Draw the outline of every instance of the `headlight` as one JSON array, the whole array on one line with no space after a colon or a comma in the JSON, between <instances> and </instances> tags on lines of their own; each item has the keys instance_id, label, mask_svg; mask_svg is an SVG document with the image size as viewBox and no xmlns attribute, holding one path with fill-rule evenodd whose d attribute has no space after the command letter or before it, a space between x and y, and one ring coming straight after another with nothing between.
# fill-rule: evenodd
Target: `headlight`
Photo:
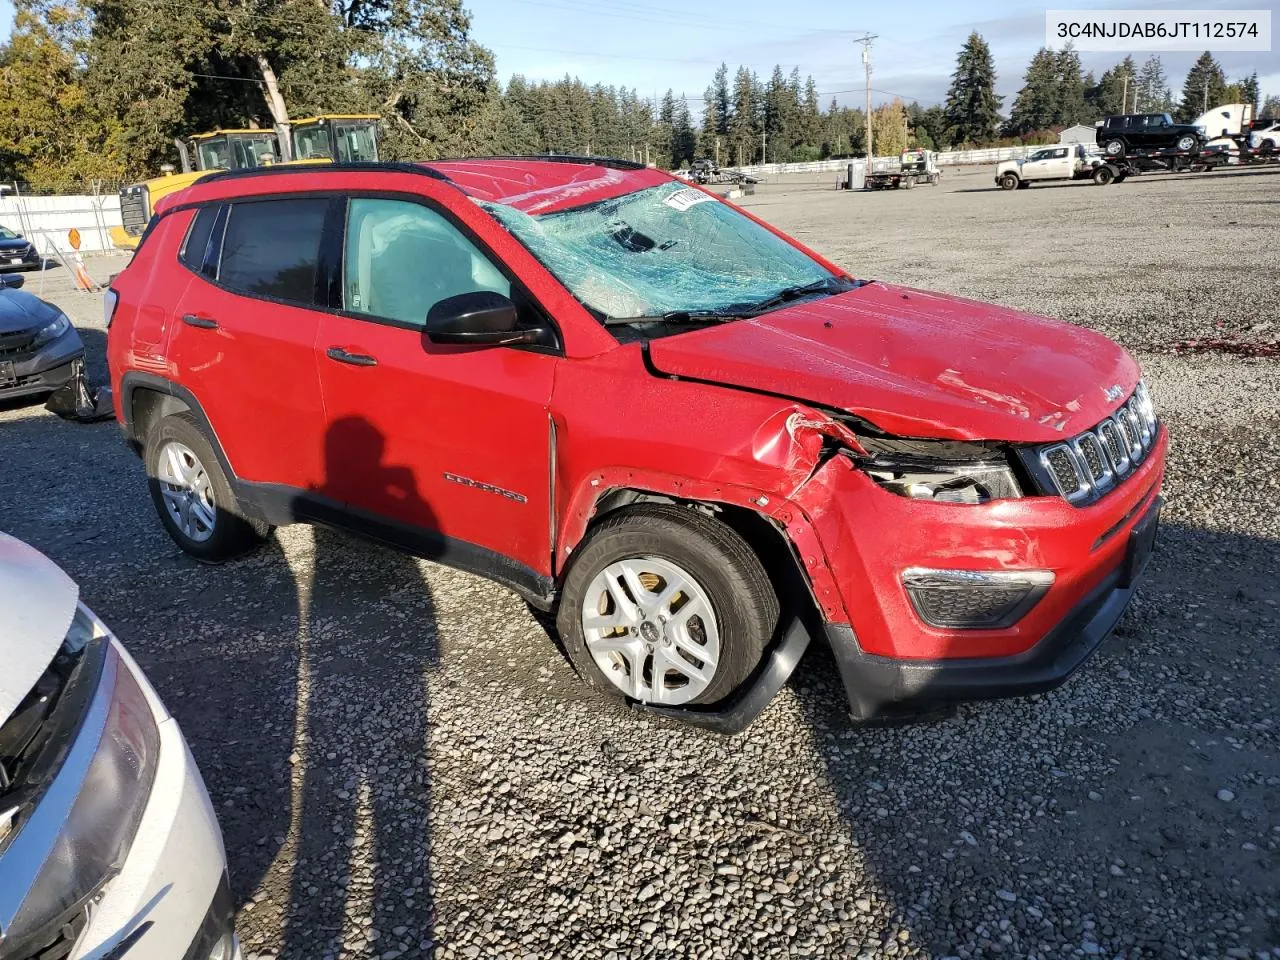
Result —
<instances>
[{"instance_id":1,"label":"headlight","mask_svg":"<svg viewBox=\"0 0 1280 960\"><path fill-rule=\"evenodd\" d=\"M5 946L36 941L83 907L118 870L133 839L149 798L159 753L159 734L150 705L134 676L113 647L107 651L99 691L61 772L24 828L37 834L48 816L66 815L11 922L4 926ZM94 750L86 766L80 767L75 756L80 749ZM76 766L84 771L81 780L64 785L62 777L77 774ZM93 748L82 747L84 737L97 740ZM57 809L69 802L69 811ZM14 844L26 839L20 834Z\"/></svg>"},{"instance_id":2,"label":"headlight","mask_svg":"<svg viewBox=\"0 0 1280 960\"><path fill-rule=\"evenodd\" d=\"M1157 417L1150 392L1144 381L1140 381L1136 389L1134 396L1137 411L1150 432L1154 436L1157 424Z\"/></svg>"},{"instance_id":3,"label":"headlight","mask_svg":"<svg viewBox=\"0 0 1280 960\"><path fill-rule=\"evenodd\" d=\"M39 346L53 341L62 336L70 329L71 325L65 314L59 314L54 320L47 324L38 331L34 340L34 345Z\"/></svg>"},{"instance_id":4,"label":"headlight","mask_svg":"<svg viewBox=\"0 0 1280 960\"><path fill-rule=\"evenodd\" d=\"M991 444L866 438L861 441L871 457L860 462L861 468L882 487L898 495L915 499L964 504L981 504L992 500L1020 498L1024 495L1014 473L1000 448Z\"/></svg>"}]
</instances>

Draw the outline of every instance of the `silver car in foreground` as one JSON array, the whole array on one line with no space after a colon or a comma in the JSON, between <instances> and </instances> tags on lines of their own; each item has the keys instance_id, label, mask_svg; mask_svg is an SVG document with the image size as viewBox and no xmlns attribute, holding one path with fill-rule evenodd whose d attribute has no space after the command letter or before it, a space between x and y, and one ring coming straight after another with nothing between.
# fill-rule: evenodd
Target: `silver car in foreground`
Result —
<instances>
[{"instance_id":1,"label":"silver car in foreground","mask_svg":"<svg viewBox=\"0 0 1280 960\"><path fill-rule=\"evenodd\" d=\"M233 928L234 906L228 885L224 850L214 811L183 735L136 664L102 622L78 598L78 586L44 555L0 532L0 960L238 960L240 952Z\"/></svg>"}]
</instances>

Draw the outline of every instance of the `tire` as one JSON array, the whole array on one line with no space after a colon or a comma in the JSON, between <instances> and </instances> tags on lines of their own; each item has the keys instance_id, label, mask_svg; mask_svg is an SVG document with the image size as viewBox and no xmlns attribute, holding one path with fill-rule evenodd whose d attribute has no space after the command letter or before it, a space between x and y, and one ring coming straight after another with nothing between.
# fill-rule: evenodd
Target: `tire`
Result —
<instances>
[{"instance_id":1,"label":"tire","mask_svg":"<svg viewBox=\"0 0 1280 960\"><path fill-rule=\"evenodd\" d=\"M1094 170L1092 179L1095 184L1103 186L1112 183L1116 176L1116 171L1111 167L1107 165L1101 165Z\"/></svg>"},{"instance_id":2,"label":"tire","mask_svg":"<svg viewBox=\"0 0 1280 960\"><path fill-rule=\"evenodd\" d=\"M1277 142L1272 139L1265 139L1260 146L1261 151L1268 154L1276 152L1277 148Z\"/></svg>"},{"instance_id":3,"label":"tire","mask_svg":"<svg viewBox=\"0 0 1280 960\"><path fill-rule=\"evenodd\" d=\"M780 619L778 597L758 557L740 535L723 523L688 508L665 505L644 505L619 510L602 520L579 549L565 579L557 612L557 628L566 653L578 674L596 691L611 697L666 706L714 705L733 693L756 669ZM663 662L661 686L654 682L655 663ZM675 598L663 602L661 593L678 588ZM598 624L588 627L588 616Z\"/></svg>"},{"instance_id":4,"label":"tire","mask_svg":"<svg viewBox=\"0 0 1280 960\"><path fill-rule=\"evenodd\" d=\"M1192 135L1185 135L1178 138L1175 145L1178 151L1189 152L1195 150L1198 144L1197 138Z\"/></svg>"},{"instance_id":5,"label":"tire","mask_svg":"<svg viewBox=\"0 0 1280 960\"><path fill-rule=\"evenodd\" d=\"M1000 188L1007 191L1016 189L1019 185L1021 179L1014 173L1010 172L1002 175L1000 179Z\"/></svg>"},{"instance_id":6,"label":"tire","mask_svg":"<svg viewBox=\"0 0 1280 960\"><path fill-rule=\"evenodd\" d=\"M1125 142L1121 139L1117 138L1107 140L1103 144L1103 151L1109 156L1118 158L1124 156L1127 150Z\"/></svg>"},{"instance_id":7,"label":"tire","mask_svg":"<svg viewBox=\"0 0 1280 960\"><path fill-rule=\"evenodd\" d=\"M908 178L901 181L903 189L911 189L914 187L915 183L913 179Z\"/></svg>"},{"instance_id":8,"label":"tire","mask_svg":"<svg viewBox=\"0 0 1280 960\"><path fill-rule=\"evenodd\" d=\"M263 522L247 520L236 512L236 499L213 448L193 414L181 413L166 417L153 426L146 439L144 456L153 503L167 532L185 552L203 562L218 563L236 556L260 544L270 533L271 527Z\"/></svg>"}]
</instances>

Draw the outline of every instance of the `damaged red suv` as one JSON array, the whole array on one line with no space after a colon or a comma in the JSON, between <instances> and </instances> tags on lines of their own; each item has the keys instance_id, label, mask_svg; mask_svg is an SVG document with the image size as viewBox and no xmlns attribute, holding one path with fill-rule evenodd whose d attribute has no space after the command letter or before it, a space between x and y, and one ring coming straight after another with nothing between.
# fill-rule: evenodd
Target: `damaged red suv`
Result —
<instances>
[{"instance_id":1,"label":"damaged red suv","mask_svg":"<svg viewBox=\"0 0 1280 960\"><path fill-rule=\"evenodd\" d=\"M1155 539L1166 439L1134 361L1115 343L1086 329L958 298L858 279L714 194L638 165L591 158L496 158L399 165L279 167L210 176L161 203L143 244L113 286L109 357L120 425L144 459L156 510L172 538L191 555L215 562L254 545L276 524L319 521L497 580L552 615L573 666L592 686L641 708L731 732L747 725L781 686L816 632L831 645L854 716L866 719L897 705L1049 690L1087 659L1122 614Z\"/></svg>"}]
</instances>

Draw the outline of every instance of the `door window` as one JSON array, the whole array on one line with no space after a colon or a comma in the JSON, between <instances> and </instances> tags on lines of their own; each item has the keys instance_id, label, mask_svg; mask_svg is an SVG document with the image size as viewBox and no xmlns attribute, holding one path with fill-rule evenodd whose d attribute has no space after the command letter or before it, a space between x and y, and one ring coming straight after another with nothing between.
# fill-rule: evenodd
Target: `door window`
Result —
<instances>
[{"instance_id":1,"label":"door window","mask_svg":"<svg viewBox=\"0 0 1280 960\"><path fill-rule=\"evenodd\" d=\"M344 274L344 309L418 328L423 327L429 310L439 301L456 295L478 291L491 291L510 297L510 283L486 256L443 216L417 203L391 199L353 198L348 205Z\"/></svg>"},{"instance_id":2,"label":"door window","mask_svg":"<svg viewBox=\"0 0 1280 960\"><path fill-rule=\"evenodd\" d=\"M312 305L315 301L316 272L328 199L308 197L235 203L231 207L224 236L218 276L219 281L235 291Z\"/></svg>"}]
</instances>

